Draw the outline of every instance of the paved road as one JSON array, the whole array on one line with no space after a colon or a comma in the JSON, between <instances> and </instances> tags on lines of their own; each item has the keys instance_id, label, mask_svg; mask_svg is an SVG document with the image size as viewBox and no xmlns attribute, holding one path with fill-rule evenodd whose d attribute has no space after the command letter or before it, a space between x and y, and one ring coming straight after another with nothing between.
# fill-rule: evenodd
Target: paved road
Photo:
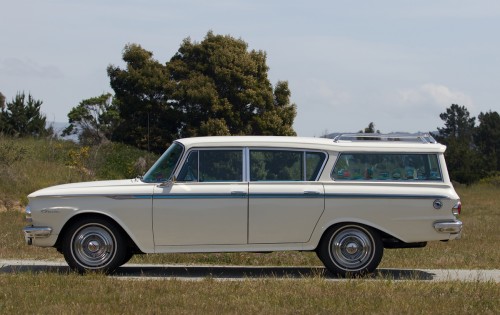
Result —
<instances>
[{"instance_id":1,"label":"paved road","mask_svg":"<svg viewBox=\"0 0 500 315\"><path fill-rule=\"evenodd\" d=\"M162 265L140 264L126 264L118 269L112 276L124 280L148 280L153 279L157 280L176 279L190 281L198 281L208 278L223 281L234 281L246 279L298 279L316 277L321 277L329 281L343 281L344 279L335 278L325 273L325 269L321 267L288 267L266 266L226 266L204 265ZM380 279L433 281L492 281L500 283L500 270L466 270L450 269L446 270L440 269L378 269L375 273L365 278L376 280ZM26 272L47 272L65 274L70 272L68 265L63 261L17 260L0 260L0 274L10 274Z\"/></svg>"}]
</instances>

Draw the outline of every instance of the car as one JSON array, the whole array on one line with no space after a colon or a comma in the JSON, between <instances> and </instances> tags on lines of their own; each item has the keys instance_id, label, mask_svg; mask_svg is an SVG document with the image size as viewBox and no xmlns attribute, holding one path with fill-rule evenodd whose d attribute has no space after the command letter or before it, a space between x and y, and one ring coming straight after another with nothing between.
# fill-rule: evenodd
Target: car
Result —
<instances>
[{"instance_id":1,"label":"car","mask_svg":"<svg viewBox=\"0 0 500 315\"><path fill-rule=\"evenodd\" d=\"M346 134L333 139L319 138L259 136L200 137L175 140L144 176L133 179L64 184L39 190L29 195L26 216L29 226L24 228L26 244L44 247L54 247L63 254L69 266L76 271L98 270L111 272L128 261L134 254L169 253L315 251L330 273L341 276L356 276L374 272L382 259L384 248L416 248L425 246L429 241L447 241L461 238L462 223L458 218L461 211L461 202L451 183L444 158L445 146L438 143L428 134L400 135Z\"/></svg>"}]
</instances>

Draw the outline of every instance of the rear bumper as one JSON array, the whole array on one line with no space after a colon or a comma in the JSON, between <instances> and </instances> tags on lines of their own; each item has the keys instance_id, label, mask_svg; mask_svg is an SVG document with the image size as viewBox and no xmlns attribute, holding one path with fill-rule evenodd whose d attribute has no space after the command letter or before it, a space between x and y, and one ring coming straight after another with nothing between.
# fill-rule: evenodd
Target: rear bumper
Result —
<instances>
[{"instance_id":1,"label":"rear bumper","mask_svg":"<svg viewBox=\"0 0 500 315\"><path fill-rule=\"evenodd\" d=\"M50 236L52 232L52 228L48 227L40 227L28 226L23 229L26 244L31 245L32 245L33 239L44 238L46 238Z\"/></svg>"},{"instance_id":2,"label":"rear bumper","mask_svg":"<svg viewBox=\"0 0 500 315\"><path fill-rule=\"evenodd\" d=\"M458 220L455 220L451 221L445 221L435 222L434 224L434 228L437 232L442 233L453 234L450 236L455 236L454 239L459 239L461 235L462 227L462 222Z\"/></svg>"}]
</instances>

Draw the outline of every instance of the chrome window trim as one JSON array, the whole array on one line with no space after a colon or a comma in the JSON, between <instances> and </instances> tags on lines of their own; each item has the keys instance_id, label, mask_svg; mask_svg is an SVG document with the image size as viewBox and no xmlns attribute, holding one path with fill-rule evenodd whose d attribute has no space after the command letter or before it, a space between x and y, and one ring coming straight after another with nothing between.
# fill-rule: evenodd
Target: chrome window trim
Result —
<instances>
[{"instance_id":1,"label":"chrome window trim","mask_svg":"<svg viewBox=\"0 0 500 315\"><path fill-rule=\"evenodd\" d=\"M330 173L330 179L335 182L343 182L341 183L350 182L348 183L357 182L384 183L390 182L399 183L410 183L414 182L425 183L429 182L436 183L444 183L444 179L442 171L442 168L439 157L440 153L432 152L384 152L362 151L343 151L341 152L337 152L337 156L334 164ZM362 179L343 179L341 180L335 179L333 175L336 168L336 166L343 154L363 154L396 155L421 155L423 154L428 156L432 155L436 156L436 161L438 165L440 177L440 180L421 180L417 179L407 180L390 180L392 179L384 180L380 180L372 179L374 180Z\"/></svg>"},{"instance_id":2,"label":"chrome window trim","mask_svg":"<svg viewBox=\"0 0 500 315\"><path fill-rule=\"evenodd\" d=\"M179 183L215 183L213 182L199 182L200 168L199 170L200 164L200 156L199 151L242 151L242 173L241 175L242 181L219 181L216 183L236 183L245 182L245 147L235 146L225 146L223 147L192 147L187 150L183 155L183 157L179 160L183 162L179 164L179 166L174 173L177 179L180 172L187 161L190 154L196 151L198 152L197 161L198 180L194 181L179 181Z\"/></svg>"},{"instance_id":3,"label":"chrome window trim","mask_svg":"<svg viewBox=\"0 0 500 315\"><path fill-rule=\"evenodd\" d=\"M323 150L307 149L301 149L286 147L252 147L248 146L244 147L236 146L224 146L222 147L191 147L183 153L183 157L179 161L174 173L176 177L178 176L180 171L186 162L190 154L195 151L200 151L207 150L211 151L220 150L242 151L242 182L246 183L253 182L264 182L269 183L274 182L281 183L290 181L250 181L250 151L254 150L267 151L287 151L300 152L302 153L303 173L302 180L292 182L317 182L321 176L329 159L329 154ZM323 155L323 161L316 177L312 180L307 180L307 153L318 153ZM199 173L199 164L200 154L198 154L198 175ZM187 181L181 183L192 183ZM196 183L204 183L202 182L196 181ZM235 182L227 182L231 184Z\"/></svg>"},{"instance_id":4,"label":"chrome window trim","mask_svg":"<svg viewBox=\"0 0 500 315\"><path fill-rule=\"evenodd\" d=\"M324 170L326 164L329 158L329 154L322 150L311 149L307 149L299 148L301 149L286 147L247 147L248 151L248 182L254 182L252 183L260 182L264 182L268 183L275 182L279 183L290 182L317 182L321 176ZM267 151L287 151L302 152L302 164L303 162L302 171L303 173L302 180L298 181L285 181L281 180L271 181L250 181L250 150ZM307 180L306 168L307 168L306 162L307 158L307 153L320 153L324 155L324 159L320 169L315 179L313 180Z\"/></svg>"}]
</instances>

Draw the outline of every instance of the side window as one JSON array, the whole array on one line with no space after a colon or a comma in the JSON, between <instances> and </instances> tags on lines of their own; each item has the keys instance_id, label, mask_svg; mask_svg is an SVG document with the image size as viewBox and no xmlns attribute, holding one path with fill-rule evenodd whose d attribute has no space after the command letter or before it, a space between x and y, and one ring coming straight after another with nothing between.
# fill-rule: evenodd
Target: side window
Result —
<instances>
[{"instance_id":1,"label":"side window","mask_svg":"<svg viewBox=\"0 0 500 315\"><path fill-rule=\"evenodd\" d=\"M253 149L250 152L250 181L315 181L323 167L326 158L326 154L319 152L310 152L287 150L275 150Z\"/></svg>"},{"instance_id":2,"label":"side window","mask_svg":"<svg viewBox=\"0 0 500 315\"><path fill-rule=\"evenodd\" d=\"M179 173L177 180L180 181L217 182L237 182L242 181L243 157L242 150L197 150L190 153Z\"/></svg>"},{"instance_id":3,"label":"side window","mask_svg":"<svg viewBox=\"0 0 500 315\"><path fill-rule=\"evenodd\" d=\"M439 166L437 154L410 154L388 153L384 154L366 153L342 153L339 157L332 172L332 178L336 180L398 180L442 180Z\"/></svg>"},{"instance_id":4,"label":"side window","mask_svg":"<svg viewBox=\"0 0 500 315\"><path fill-rule=\"evenodd\" d=\"M303 180L303 152L297 151L267 150L250 150L250 181L299 181Z\"/></svg>"},{"instance_id":5,"label":"side window","mask_svg":"<svg viewBox=\"0 0 500 315\"><path fill-rule=\"evenodd\" d=\"M192 151L189 155L183 166L180 171L178 176L177 181L198 181L198 151Z\"/></svg>"},{"instance_id":6,"label":"side window","mask_svg":"<svg viewBox=\"0 0 500 315\"><path fill-rule=\"evenodd\" d=\"M312 181L316 180L323 166L326 156L324 153L318 152L307 152L306 155L306 180L311 181Z\"/></svg>"}]
</instances>

